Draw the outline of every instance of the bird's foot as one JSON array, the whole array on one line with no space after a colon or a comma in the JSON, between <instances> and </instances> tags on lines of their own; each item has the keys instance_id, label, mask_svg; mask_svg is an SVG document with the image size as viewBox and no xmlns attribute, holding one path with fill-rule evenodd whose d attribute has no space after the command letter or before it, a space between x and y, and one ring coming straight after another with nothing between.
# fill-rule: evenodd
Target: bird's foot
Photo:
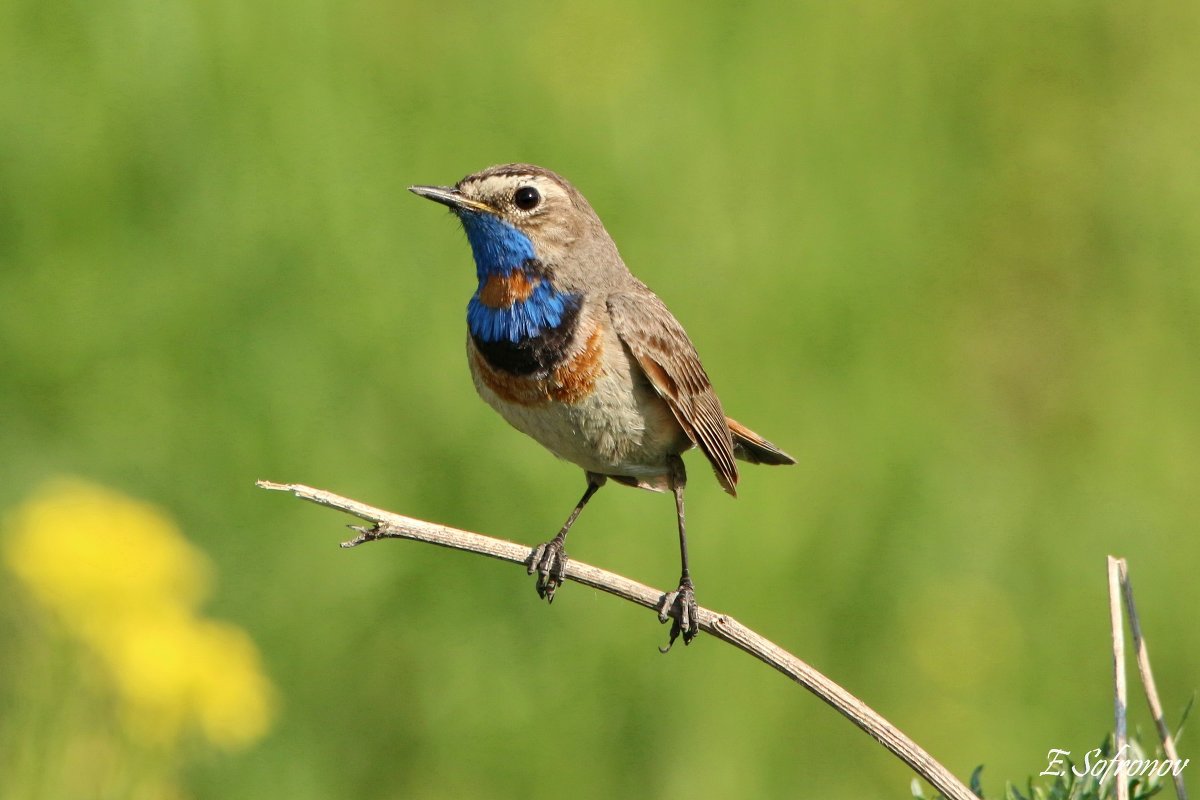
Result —
<instances>
[{"instance_id":1,"label":"bird's foot","mask_svg":"<svg viewBox=\"0 0 1200 800\"><path fill-rule=\"evenodd\" d=\"M565 536L559 534L549 541L538 546L533 552L527 570L528 574L537 574L536 590L539 596L552 603L556 589L563 583L565 567L568 559L564 549Z\"/></svg>"},{"instance_id":2,"label":"bird's foot","mask_svg":"<svg viewBox=\"0 0 1200 800\"><path fill-rule=\"evenodd\" d=\"M678 637L682 635L685 646L689 644L699 631L699 615L692 582L689 577L682 577L678 589L663 596L659 609L659 620L664 623L671 617L672 621L668 645L659 650L664 653L669 651Z\"/></svg>"}]
</instances>

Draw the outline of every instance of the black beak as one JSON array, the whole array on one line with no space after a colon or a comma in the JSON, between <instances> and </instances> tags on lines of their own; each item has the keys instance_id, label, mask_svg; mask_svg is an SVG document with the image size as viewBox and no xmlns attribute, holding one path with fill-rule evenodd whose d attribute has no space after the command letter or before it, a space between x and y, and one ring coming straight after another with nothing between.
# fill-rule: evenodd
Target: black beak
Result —
<instances>
[{"instance_id":1,"label":"black beak","mask_svg":"<svg viewBox=\"0 0 1200 800\"><path fill-rule=\"evenodd\" d=\"M409 191L419 196L447 206L456 211L471 211L489 213L495 213L492 208L484 204L466 197L453 187L426 186L418 185L409 187Z\"/></svg>"}]
</instances>

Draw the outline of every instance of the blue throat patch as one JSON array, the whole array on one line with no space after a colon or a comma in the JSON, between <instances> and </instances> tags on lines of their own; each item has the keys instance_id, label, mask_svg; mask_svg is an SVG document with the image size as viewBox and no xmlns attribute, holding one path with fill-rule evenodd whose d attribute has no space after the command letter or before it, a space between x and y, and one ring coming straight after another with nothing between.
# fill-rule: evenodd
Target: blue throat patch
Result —
<instances>
[{"instance_id":1,"label":"blue throat patch","mask_svg":"<svg viewBox=\"0 0 1200 800\"><path fill-rule=\"evenodd\" d=\"M558 291L549 280L541 280L527 298L504 308L489 307L480 300L480 293L493 275L508 276L517 270L526 271L530 280L538 277L528 273L530 266L538 262L532 241L522 232L491 214L463 211L459 216L471 246L476 264L479 287L467 307L467 317L470 333L480 341L517 343L540 336L559 327L574 309L578 309L580 298L576 295Z\"/></svg>"}]
</instances>

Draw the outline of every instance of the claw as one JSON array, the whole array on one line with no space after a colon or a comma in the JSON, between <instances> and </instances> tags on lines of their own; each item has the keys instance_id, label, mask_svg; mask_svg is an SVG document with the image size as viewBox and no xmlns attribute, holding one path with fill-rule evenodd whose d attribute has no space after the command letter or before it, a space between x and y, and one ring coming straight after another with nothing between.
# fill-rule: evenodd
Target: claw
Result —
<instances>
[{"instance_id":1,"label":"claw","mask_svg":"<svg viewBox=\"0 0 1200 800\"><path fill-rule=\"evenodd\" d=\"M549 603L553 602L555 591L564 581L565 568L568 558L564 550L563 538L557 535L555 538L537 547L532 553L527 571L528 575L537 573L536 589L539 596Z\"/></svg>"},{"instance_id":2,"label":"claw","mask_svg":"<svg viewBox=\"0 0 1200 800\"><path fill-rule=\"evenodd\" d=\"M669 617L673 620L667 645L658 649L664 654L670 651L676 640L682 635L685 646L689 645L699 631L699 621L698 606L695 599L693 586L689 578L683 578L677 590L664 595L659 611L660 622L665 623Z\"/></svg>"}]
</instances>

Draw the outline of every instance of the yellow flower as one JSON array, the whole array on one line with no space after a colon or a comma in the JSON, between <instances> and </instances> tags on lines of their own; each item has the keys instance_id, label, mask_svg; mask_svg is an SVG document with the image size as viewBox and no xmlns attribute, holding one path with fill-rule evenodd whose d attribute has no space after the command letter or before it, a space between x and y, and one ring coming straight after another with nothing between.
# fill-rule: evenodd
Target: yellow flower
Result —
<instances>
[{"instance_id":1,"label":"yellow flower","mask_svg":"<svg viewBox=\"0 0 1200 800\"><path fill-rule=\"evenodd\" d=\"M3 551L5 563L36 599L62 621L66 629L93 649L110 674L131 732L146 741L169 742L194 725L215 745L230 747L249 744L265 734L273 714L274 690L262 671L257 650L248 636L236 626L200 617L196 609L209 590L211 567L204 554L192 545L163 513L151 506L95 486L73 481L49 485L16 510L11 519Z\"/></svg>"}]
</instances>

